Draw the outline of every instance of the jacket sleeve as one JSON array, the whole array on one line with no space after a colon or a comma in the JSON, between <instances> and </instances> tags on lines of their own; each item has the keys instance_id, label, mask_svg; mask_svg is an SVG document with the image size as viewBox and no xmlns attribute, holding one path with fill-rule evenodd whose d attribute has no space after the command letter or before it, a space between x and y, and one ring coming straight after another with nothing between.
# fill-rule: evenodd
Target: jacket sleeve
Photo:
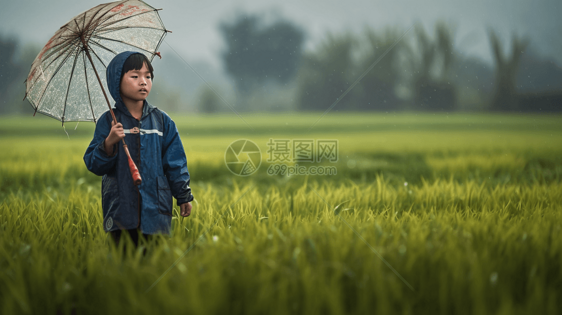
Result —
<instances>
[{"instance_id":1,"label":"jacket sleeve","mask_svg":"<svg viewBox=\"0 0 562 315\"><path fill-rule=\"evenodd\" d=\"M116 164L118 152L118 144L115 144L113 150L114 154L111 156L107 155L104 146L104 142L111 130L109 118L107 112L101 116L96 125L93 139L87 149L84 156L84 161L88 170L97 175L100 176L107 174Z\"/></svg>"},{"instance_id":2,"label":"jacket sleeve","mask_svg":"<svg viewBox=\"0 0 562 315\"><path fill-rule=\"evenodd\" d=\"M162 160L164 172L168 180L173 196L176 198L178 206L191 201L195 198L191 193L190 182L190 175L188 171L186 155L176 126L172 120L167 114L163 113L163 124L164 124Z\"/></svg>"}]
</instances>

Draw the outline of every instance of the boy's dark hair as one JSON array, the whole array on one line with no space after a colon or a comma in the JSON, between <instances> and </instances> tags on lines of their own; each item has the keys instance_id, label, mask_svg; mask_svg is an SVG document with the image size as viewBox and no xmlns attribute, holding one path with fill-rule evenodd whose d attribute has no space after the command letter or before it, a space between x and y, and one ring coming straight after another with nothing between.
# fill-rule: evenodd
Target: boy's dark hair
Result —
<instances>
[{"instance_id":1,"label":"boy's dark hair","mask_svg":"<svg viewBox=\"0 0 562 315\"><path fill-rule=\"evenodd\" d=\"M120 83L122 79L124 75L124 74L131 70L138 70L142 69L144 63L146 63L147 67L150 72L151 77L152 81L154 79L153 68L149 60L145 55L141 53L136 53L138 54L133 54L128 57L123 65L123 66L120 78Z\"/></svg>"}]
</instances>

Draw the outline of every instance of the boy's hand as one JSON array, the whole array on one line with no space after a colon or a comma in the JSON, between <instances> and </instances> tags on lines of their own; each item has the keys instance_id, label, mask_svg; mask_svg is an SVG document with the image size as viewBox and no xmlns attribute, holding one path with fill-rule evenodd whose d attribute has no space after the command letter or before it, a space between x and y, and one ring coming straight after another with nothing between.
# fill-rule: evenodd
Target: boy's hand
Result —
<instances>
[{"instance_id":1,"label":"boy's hand","mask_svg":"<svg viewBox=\"0 0 562 315\"><path fill-rule=\"evenodd\" d=\"M112 146L117 143L122 139L125 137L124 131L123 127L121 123L115 123L115 121L112 121L112 127L110 132L107 138L106 139L106 144Z\"/></svg>"},{"instance_id":2,"label":"boy's hand","mask_svg":"<svg viewBox=\"0 0 562 315\"><path fill-rule=\"evenodd\" d=\"M121 123L115 123L115 121L112 121L112 127L108 136L105 140L105 144L104 145L106 153L110 156L114 155L113 154L113 146L125 137L123 127Z\"/></svg>"},{"instance_id":3,"label":"boy's hand","mask_svg":"<svg viewBox=\"0 0 562 315\"><path fill-rule=\"evenodd\" d=\"M181 216L188 217L191 213L192 206L190 202L186 203L180 204L180 212Z\"/></svg>"}]
</instances>

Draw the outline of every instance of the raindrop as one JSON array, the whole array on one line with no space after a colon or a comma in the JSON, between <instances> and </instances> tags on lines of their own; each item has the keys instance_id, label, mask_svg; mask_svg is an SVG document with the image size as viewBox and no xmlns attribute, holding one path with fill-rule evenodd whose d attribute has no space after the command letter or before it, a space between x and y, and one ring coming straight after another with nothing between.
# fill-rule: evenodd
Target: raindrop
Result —
<instances>
[{"instance_id":1,"label":"raindrop","mask_svg":"<svg viewBox=\"0 0 562 315\"><path fill-rule=\"evenodd\" d=\"M495 285L497 281L498 277L498 276L497 272L493 272L490 277L490 283Z\"/></svg>"},{"instance_id":2,"label":"raindrop","mask_svg":"<svg viewBox=\"0 0 562 315\"><path fill-rule=\"evenodd\" d=\"M185 265L184 264L180 262L177 266L181 273L186 273L187 269Z\"/></svg>"}]
</instances>

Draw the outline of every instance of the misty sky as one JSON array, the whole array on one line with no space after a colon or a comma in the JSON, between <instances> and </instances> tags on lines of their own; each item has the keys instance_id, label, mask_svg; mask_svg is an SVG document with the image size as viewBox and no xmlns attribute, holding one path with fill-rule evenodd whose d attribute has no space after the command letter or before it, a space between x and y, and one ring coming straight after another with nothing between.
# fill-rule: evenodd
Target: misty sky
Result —
<instances>
[{"instance_id":1,"label":"misty sky","mask_svg":"<svg viewBox=\"0 0 562 315\"><path fill-rule=\"evenodd\" d=\"M386 26L400 26L405 30L418 20L432 31L436 19L443 19L456 25L456 44L463 54L476 55L491 61L490 50L486 33L487 28L492 27L500 33L505 41L512 32L529 36L534 50L556 59L562 65L562 40L560 36L562 28L562 0L525 1L521 0L433 0L429 1L409 0L382 1L376 0L321 1L305 0L286 0L282 1L250 0L231 1L223 0L190 1L168 0L149 0L149 4L157 8L164 8L160 12L164 25L174 32L166 37L167 42L189 60L199 60L208 62L217 67L221 65L220 56L223 45L218 23L231 20L237 12L258 13L266 19L272 19L276 16L287 18L303 28L307 34L305 49L311 49L325 37L327 29L336 32L347 29L359 33L366 24L378 28ZM35 42L43 46L57 29L79 13L103 2L88 0L32 0L10 1L0 0L0 35L15 34L24 42ZM163 53L170 50L164 42L161 47Z\"/></svg>"}]
</instances>

